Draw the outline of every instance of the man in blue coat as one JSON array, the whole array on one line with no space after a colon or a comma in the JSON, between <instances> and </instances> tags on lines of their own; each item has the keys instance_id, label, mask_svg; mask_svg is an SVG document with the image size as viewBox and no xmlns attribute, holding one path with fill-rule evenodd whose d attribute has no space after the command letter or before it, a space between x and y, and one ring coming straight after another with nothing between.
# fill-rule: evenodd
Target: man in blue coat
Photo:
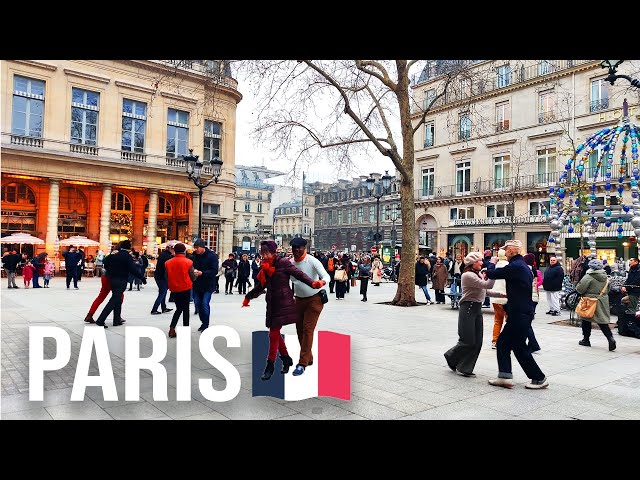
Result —
<instances>
[{"instance_id":1,"label":"man in blue coat","mask_svg":"<svg viewBox=\"0 0 640 480\"><path fill-rule=\"evenodd\" d=\"M533 274L521 255L522 243L518 240L508 240L503 247L509 264L496 270L497 258L492 259L486 274L487 279L506 279L507 304L504 306L508 319L498 339L496 346L499 371L498 378L489 380L489 384L506 388L514 388L513 378L511 360L511 350L526 375L533 381L525 388L536 389L546 388L548 384L546 377L537 364L526 344L527 334L534 316L534 305L532 299L532 292Z\"/></svg>"},{"instance_id":2,"label":"man in blue coat","mask_svg":"<svg viewBox=\"0 0 640 480\"><path fill-rule=\"evenodd\" d=\"M219 262L217 255L208 249L203 239L197 239L194 243L194 247L193 266L197 277L193 284L193 293L195 308L197 311L202 324L197 331L203 332L209 326L210 308L210 304L211 296L215 288L214 282L218 272Z\"/></svg>"}]
</instances>

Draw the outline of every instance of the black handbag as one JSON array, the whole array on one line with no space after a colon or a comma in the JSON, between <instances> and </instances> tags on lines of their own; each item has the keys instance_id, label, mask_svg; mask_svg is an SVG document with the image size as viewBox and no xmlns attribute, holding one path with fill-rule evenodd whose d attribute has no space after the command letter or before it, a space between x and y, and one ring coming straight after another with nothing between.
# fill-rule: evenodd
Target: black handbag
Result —
<instances>
[{"instance_id":1,"label":"black handbag","mask_svg":"<svg viewBox=\"0 0 640 480\"><path fill-rule=\"evenodd\" d=\"M329 303L328 302L328 296L326 291L323 287L318 293L320 297L323 304Z\"/></svg>"}]
</instances>

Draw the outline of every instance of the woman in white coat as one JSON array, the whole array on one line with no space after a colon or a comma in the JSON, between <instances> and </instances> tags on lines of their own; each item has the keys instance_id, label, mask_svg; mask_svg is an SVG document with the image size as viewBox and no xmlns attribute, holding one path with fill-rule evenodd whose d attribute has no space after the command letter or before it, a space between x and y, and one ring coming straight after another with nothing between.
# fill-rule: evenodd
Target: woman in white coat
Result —
<instances>
[{"instance_id":1,"label":"woman in white coat","mask_svg":"<svg viewBox=\"0 0 640 480\"><path fill-rule=\"evenodd\" d=\"M379 256L376 256L372 263L371 271L372 279L372 284L375 286L379 286L382 279L382 271L383 265L381 261Z\"/></svg>"}]
</instances>

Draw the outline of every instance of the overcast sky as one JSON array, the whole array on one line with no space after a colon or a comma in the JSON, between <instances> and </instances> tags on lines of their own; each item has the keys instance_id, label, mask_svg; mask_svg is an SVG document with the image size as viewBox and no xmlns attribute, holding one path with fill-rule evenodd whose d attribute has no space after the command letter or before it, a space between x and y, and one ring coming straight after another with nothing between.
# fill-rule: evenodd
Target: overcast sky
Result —
<instances>
[{"instance_id":1,"label":"overcast sky","mask_svg":"<svg viewBox=\"0 0 640 480\"><path fill-rule=\"evenodd\" d=\"M242 79L237 77L239 83L238 89L244 97L238 105L236 117L236 148L235 152L236 164L251 166L263 166L276 170L287 172L290 167L286 160L279 159L266 148L261 148L255 145L251 133L252 127L251 123L255 117L253 113L256 105L251 89L247 88ZM386 169L392 174L395 170L391 160L375 152L375 158L355 158L354 162L359 170L354 171L349 175L341 173L340 178L349 178L361 175L367 175L372 172L377 172L383 174ZM325 164L311 166L306 172L307 182L319 181L324 182L335 182L335 173L331 167Z\"/></svg>"}]
</instances>

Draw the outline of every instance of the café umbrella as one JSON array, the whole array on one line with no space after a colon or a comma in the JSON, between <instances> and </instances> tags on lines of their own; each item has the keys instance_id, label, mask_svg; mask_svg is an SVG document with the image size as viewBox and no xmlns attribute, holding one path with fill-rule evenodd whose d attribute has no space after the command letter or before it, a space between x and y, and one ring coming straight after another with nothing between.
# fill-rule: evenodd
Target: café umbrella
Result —
<instances>
[{"instance_id":1,"label":"caf\u00e9 umbrella","mask_svg":"<svg viewBox=\"0 0 640 480\"><path fill-rule=\"evenodd\" d=\"M29 234L20 232L21 233L14 233L10 235L0 238L0 243L19 244L44 244L45 241Z\"/></svg>"},{"instance_id":2,"label":"caf\u00e9 umbrella","mask_svg":"<svg viewBox=\"0 0 640 480\"><path fill-rule=\"evenodd\" d=\"M178 240L170 240L166 242L159 245L157 246L160 250L164 249L167 247L173 247L178 243L184 243L187 248L193 248L193 244L188 243L186 242L182 242Z\"/></svg>"},{"instance_id":3,"label":"caf\u00e9 umbrella","mask_svg":"<svg viewBox=\"0 0 640 480\"><path fill-rule=\"evenodd\" d=\"M101 244L98 242L90 239L85 236L72 236L59 242L59 246L66 246L73 245L77 247L89 247L98 246Z\"/></svg>"}]
</instances>

